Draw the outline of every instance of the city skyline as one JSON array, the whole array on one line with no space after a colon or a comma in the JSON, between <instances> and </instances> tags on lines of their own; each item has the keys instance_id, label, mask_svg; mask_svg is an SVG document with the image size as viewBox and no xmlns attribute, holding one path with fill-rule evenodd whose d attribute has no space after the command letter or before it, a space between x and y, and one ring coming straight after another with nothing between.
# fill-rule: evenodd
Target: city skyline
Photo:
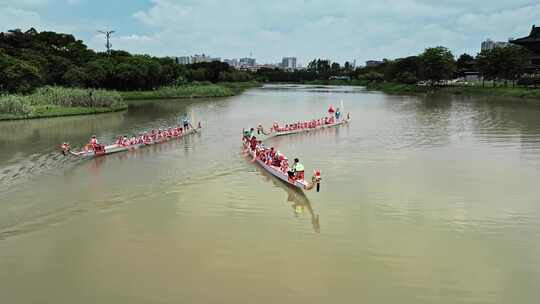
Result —
<instances>
[{"instance_id":1,"label":"city skyline","mask_svg":"<svg viewBox=\"0 0 540 304\"><path fill-rule=\"evenodd\" d=\"M390 59L418 54L425 48L440 45L448 47L457 56L462 53L476 54L479 50L479 44L489 37L495 41L507 41L508 37L517 37L528 31L531 24L540 24L540 4L530 1L505 1L499 0L474 2L457 0L435 3L425 0L387 0L380 3L349 1L341 1L333 4L323 0L300 1L289 1L287 6L267 2L236 0L216 9L219 2L211 0L192 1L182 0L151 0L126 3L100 0L4 0L0 6L0 31L18 28L25 30L33 27L40 31L49 30L73 34L94 49L101 51L105 50L103 35L97 30L116 30L111 39L114 49L121 49L136 53L176 57L202 53L223 58L256 58L258 63L280 63L283 57L296 56L298 64L305 65L314 58L326 58L339 63L356 60L360 63L370 60Z\"/></svg>"}]
</instances>

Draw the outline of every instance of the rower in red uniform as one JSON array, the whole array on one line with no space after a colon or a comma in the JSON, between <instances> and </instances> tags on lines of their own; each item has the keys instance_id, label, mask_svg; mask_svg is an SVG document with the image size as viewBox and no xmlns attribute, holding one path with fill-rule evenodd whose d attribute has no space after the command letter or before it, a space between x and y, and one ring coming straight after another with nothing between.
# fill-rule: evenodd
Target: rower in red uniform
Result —
<instances>
[{"instance_id":1,"label":"rower in red uniform","mask_svg":"<svg viewBox=\"0 0 540 304\"><path fill-rule=\"evenodd\" d=\"M257 140L255 136L252 136L251 140L250 141L250 147L252 151L256 151L255 150L257 146Z\"/></svg>"},{"instance_id":2,"label":"rower in red uniform","mask_svg":"<svg viewBox=\"0 0 540 304\"><path fill-rule=\"evenodd\" d=\"M274 132L278 132L279 130L279 126L277 122L275 121L273 124L272 128Z\"/></svg>"},{"instance_id":3,"label":"rower in red uniform","mask_svg":"<svg viewBox=\"0 0 540 304\"><path fill-rule=\"evenodd\" d=\"M89 144L91 145L94 150L95 150L96 146L99 144L97 139L96 136L97 135L93 135L90 140Z\"/></svg>"},{"instance_id":4,"label":"rower in red uniform","mask_svg":"<svg viewBox=\"0 0 540 304\"><path fill-rule=\"evenodd\" d=\"M271 147L270 151L269 152L269 156L273 159L275 157L276 153L276 151L274 147Z\"/></svg>"}]
</instances>

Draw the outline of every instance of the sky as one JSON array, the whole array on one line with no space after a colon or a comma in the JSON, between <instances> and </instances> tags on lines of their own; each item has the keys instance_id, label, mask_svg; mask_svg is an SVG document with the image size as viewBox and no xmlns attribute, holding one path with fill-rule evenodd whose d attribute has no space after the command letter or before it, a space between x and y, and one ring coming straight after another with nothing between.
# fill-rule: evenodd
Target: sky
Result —
<instances>
[{"instance_id":1,"label":"sky","mask_svg":"<svg viewBox=\"0 0 540 304\"><path fill-rule=\"evenodd\" d=\"M509 38L527 36L533 24L540 24L540 1L516 0L391 0L366 1L360 0L133 0L126 1L111 0L0 0L0 32L15 28L26 29L33 27L40 31L49 30L73 34L95 50L104 51L104 38L96 30L114 29L113 48L158 56L183 56L203 53L213 57L230 58L248 57L252 53L259 63L279 63L282 57L294 56L304 65L315 57L340 62L357 60L359 66L367 60L390 59L418 54L428 47L441 45L449 48L456 56L465 52L474 55L479 51L481 42L488 38L505 42Z\"/></svg>"}]
</instances>

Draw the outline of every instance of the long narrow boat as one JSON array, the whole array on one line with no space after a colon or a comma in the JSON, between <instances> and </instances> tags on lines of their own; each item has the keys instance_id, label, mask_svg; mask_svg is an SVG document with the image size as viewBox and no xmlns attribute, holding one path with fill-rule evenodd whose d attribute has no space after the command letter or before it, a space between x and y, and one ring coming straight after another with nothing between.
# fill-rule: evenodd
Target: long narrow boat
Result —
<instances>
[{"instance_id":1,"label":"long narrow boat","mask_svg":"<svg viewBox=\"0 0 540 304\"><path fill-rule=\"evenodd\" d=\"M258 133L263 133L261 134L266 135L265 140L274 137L289 135L304 133L310 132L318 130L330 128L345 125L349 123L350 119L350 117L349 117L342 119L332 124L324 124L316 127L310 128L302 128L294 130L288 131L277 131L277 132L272 128L271 127L270 132L265 132L261 125L258 128Z\"/></svg>"},{"instance_id":2,"label":"long narrow boat","mask_svg":"<svg viewBox=\"0 0 540 304\"><path fill-rule=\"evenodd\" d=\"M261 167L274 176L286 183L292 186L302 190L311 190L316 187L318 193L320 190L320 184L321 180L320 171L315 171L313 176L311 182L309 182L303 179L302 180L289 178L288 174L282 171L281 168L271 165L267 164L255 156L255 151L250 150L249 143L244 141L243 145L245 150Z\"/></svg>"},{"instance_id":3,"label":"long narrow boat","mask_svg":"<svg viewBox=\"0 0 540 304\"><path fill-rule=\"evenodd\" d=\"M114 144L105 146L103 150L99 151L90 150L72 151L69 149L65 150L73 155L83 158L89 159L101 156L117 153L129 151L138 149L147 146L159 144L173 140L181 138L188 135L197 133L202 127L200 125L196 128L192 128L185 132L177 136L169 137L159 140L155 140L150 142L139 144L135 144L126 146L117 144Z\"/></svg>"}]
</instances>

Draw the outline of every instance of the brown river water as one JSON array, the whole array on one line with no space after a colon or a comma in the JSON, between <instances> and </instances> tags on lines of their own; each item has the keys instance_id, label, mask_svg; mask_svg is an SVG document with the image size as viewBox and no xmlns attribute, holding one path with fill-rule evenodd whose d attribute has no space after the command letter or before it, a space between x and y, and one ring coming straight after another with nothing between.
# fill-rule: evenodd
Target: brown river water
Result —
<instances>
[{"instance_id":1,"label":"brown river water","mask_svg":"<svg viewBox=\"0 0 540 304\"><path fill-rule=\"evenodd\" d=\"M357 87L267 86L231 98L148 102L139 102L127 112L98 115L0 123L0 303L396 303L538 303L540 294L540 105L521 101L451 96L403 97L370 92ZM272 177L241 156L241 128L321 116L330 104L341 105L354 118L349 126L271 140L267 144L276 146L290 158L299 157L309 172L318 167L322 172L321 192L300 193ZM204 128L201 134L128 153L84 161L55 153L54 146L66 140L79 147L95 133L101 141L111 141L114 136L172 124L185 112L193 112Z\"/></svg>"}]
</instances>

